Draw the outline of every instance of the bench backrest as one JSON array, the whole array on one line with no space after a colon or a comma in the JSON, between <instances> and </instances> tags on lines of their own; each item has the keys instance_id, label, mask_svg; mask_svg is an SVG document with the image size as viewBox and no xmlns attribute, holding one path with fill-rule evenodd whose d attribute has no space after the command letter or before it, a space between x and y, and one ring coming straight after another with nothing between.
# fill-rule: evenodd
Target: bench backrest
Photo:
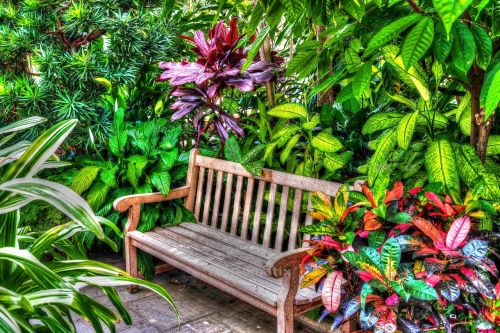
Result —
<instances>
[{"instance_id":1,"label":"bench backrest","mask_svg":"<svg viewBox=\"0 0 500 333\"><path fill-rule=\"evenodd\" d=\"M308 225L312 223L312 217L305 213L307 209L311 207L310 198L310 192L321 191L330 197L335 195L341 184L287 173L268 169L263 169L261 176L255 177L238 163L202 156L195 149L190 156L187 184L191 186L190 193L185 201L186 207L192 211L199 222L213 227L241 238L281 252L303 246L308 246L308 235L298 235L298 228L302 225Z\"/></svg>"}]
</instances>

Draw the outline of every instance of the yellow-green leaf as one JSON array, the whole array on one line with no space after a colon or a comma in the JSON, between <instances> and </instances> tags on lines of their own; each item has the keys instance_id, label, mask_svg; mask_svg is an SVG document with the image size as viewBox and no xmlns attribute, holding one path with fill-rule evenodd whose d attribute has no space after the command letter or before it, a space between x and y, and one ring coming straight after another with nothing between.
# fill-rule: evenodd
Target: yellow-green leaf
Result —
<instances>
[{"instance_id":1,"label":"yellow-green leaf","mask_svg":"<svg viewBox=\"0 0 500 333\"><path fill-rule=\"evenodd\" d=\"M311 145L315 148L323 152L328 152L333 153L338 151L343 147L341 143L338 139L328 132L326 131L322 131L311 140Z\"/></svg>"},{"instance_id":2,"label":"yellow-green leaf","mask_svg":"<svg viewBox=\"0 0 500 333\"><path fill-rule=\"evenodd\" d=\"M286 119L292 119L303 118L307 117L308 113L306 108L302 104L296 103L285 103L287 104L282 104L275 107L268 111L268 115L275 117Z\"/></svg>"},{"instance_id":3,"label":"yellow-green leaf","mask_svg":"<svg viewBox=\"0 0 500 333\"><path fill-rule=\"evenodd\" d=\"M398 125L397 132L397 141L399 146L404 149L408 149L410 145L413 136L418 115L420 114L416 110L415 112L408 114L402 118Z\"/></svg>"}]
</instances>

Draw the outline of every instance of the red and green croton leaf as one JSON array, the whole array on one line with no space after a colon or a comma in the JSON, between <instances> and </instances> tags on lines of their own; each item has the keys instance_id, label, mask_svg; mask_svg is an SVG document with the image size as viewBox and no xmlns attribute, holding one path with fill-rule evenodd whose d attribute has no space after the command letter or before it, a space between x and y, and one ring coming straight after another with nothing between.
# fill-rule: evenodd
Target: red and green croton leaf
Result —
<instances>
[{"instance_id":1,"label":"red and green croton leaf","mask_svg":"<svg viewBox=\"0 0 500 333\"><path fill-rule=\"evenodd\" d=\"M381 261L384 275L388 280L393 281L396 279L397 274L397 270L400 262L401 256L401 250L399 244L395 238L389 238L385 243L382 248L381 253Z\"/></svg>"},{"instance_id":2,"label":"red and green croton leaf","mask_svg":"<svg viewBox=\"0 0 500 333\"><path fill-rule=\"evenodd\" d=\"M422 232L433 241L435 246L439 249L441 249L445 247L445 241L441 233L432 223L425 219L419 217L415 217L413 220L413 224Z\"/></svg>"}]
</instances>

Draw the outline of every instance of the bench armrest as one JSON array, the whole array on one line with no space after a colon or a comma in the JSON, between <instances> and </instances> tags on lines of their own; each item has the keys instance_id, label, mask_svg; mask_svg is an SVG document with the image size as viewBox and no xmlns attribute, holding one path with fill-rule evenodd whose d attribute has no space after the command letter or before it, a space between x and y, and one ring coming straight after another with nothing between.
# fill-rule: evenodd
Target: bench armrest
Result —
<instances>
[{"instance_id":1,"label":"bench armrest","mask_svg":"<svg viewBox=\"0 0 500 333\"><path fill-rule=\"evenodd\" d=\"M265 266L266 273L270 276L275 278L279 278L283 276L285 271L299 266L303 257L307 254L307 252L312 250L312 248L300 248L293 250L284 252L276 255L268 260Z\"/></svg>"},{"instance_id":2,"label":"bench armrest","mask_svg":"<svg viewBox=\"0 0 500 333\"><path fill-rule=\"evenodd\" d=\"M124 212L128 210L131 206L149 203L155 203L167 201L185 197L189 194L190 186L184 186L170 190L169 194L166 196L158 192L154 193L140 194L135 194L121 197L115 200L113 204L114 209L119 212Z\"/></svg>"}]
</instances>

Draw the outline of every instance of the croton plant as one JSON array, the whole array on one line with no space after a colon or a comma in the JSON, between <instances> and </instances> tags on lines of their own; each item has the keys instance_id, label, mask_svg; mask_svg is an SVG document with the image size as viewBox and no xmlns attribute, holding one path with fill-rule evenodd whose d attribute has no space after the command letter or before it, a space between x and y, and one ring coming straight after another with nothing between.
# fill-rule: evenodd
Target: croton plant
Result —
<instances>
[{"instance_id":1,"label":"croton plant","mask_svg":"<svg viewBox=\"0 0 500 333\"><path fill-rule=\"evenodd\" d=\"M280 72L280 65L284 60L273 53L272 62L261 60L257 54L249 59L250 65L245 65L250 48L243 48L243 39L245 35L238 32L237 18L232 18L229 28L221 20L209 31L207 40L203 31L196 31L193 37L181 36L196 46L192 49L198 58L195 62L184 61L178 62L160 62L160 68L164 70L157 81L170 81L170 85L174 87L171 94L177 97L176 101L172 104L171 109L175 111L171 117L172 122L188 115L194 115L193 123L198 133L198 140L202 133L208 130L215 129L223 141L228 140L228 129L238 136L243 136L244 133L236 118L224 108L224 98L231 98L235 89L244 92L254 91L255 84L265 83L276 79ZM256 39L252 37L247 40L251 43Z\"/></svg>"},{"instance_id":2,"label":"croton plant","mask_svg":"<svg viewBox=\"0 0 500 333\"><path fill-rule=\"evenodd\" d=\"M366 186L362 185L362 192L349 192L345 186L340 189L332 204L329 198L322 193L314 193L312 197L313 210L310 214L318 221L302 228L302 232L312 235L311 250L304 258L302 264L302 287L320 286L325 309L321 317L334 316L332 329L359 313L359 326L368 332L395 332L414 333L433 330L448 332L493 332L500 323L500 286L497 267L492 257L498 255L494 248L499 235L493 231L481 230L480 220L486 216L496 216L497 207L468 193L463 204L453 204L448 196L443 197L419 187L405 192L403 183L396 183L393 189L376 198Z\"/></svg>"}]
</instances>

